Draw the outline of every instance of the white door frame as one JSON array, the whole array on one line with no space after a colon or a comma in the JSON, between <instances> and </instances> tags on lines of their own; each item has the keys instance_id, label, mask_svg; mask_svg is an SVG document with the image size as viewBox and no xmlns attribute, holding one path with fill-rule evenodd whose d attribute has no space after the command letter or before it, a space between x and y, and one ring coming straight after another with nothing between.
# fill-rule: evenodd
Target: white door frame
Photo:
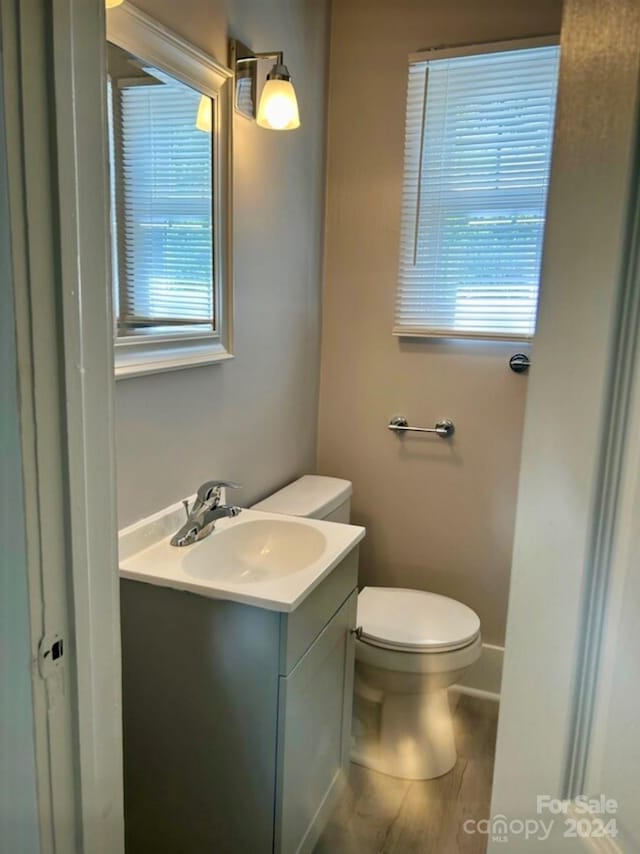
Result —
<instances>
[{"instance_id":1,"label":"white door frame","mask_svg":"<svg viewBox=\"0 0 640 854\"><path fill-rule=\"evenodd\" d=\"M638 620L637 608L640 591L640 528L638 524L640 517L640 182L637 179L634 224L632 233L628 268L627 303L622 314L627 329L620 340L633 340L634 347L625 348L626 362L619 376L621 388L616 396L625 403L620 423L627 426L625 441L620 442L622 453L616 461L616 504L611 536L606 538L609 553L602 565L606 570L606 578L594 573L592 655L585 655L587 668L583 676L582 718L577 720L574 749L576 772L574 791L595 794L603 793L616 801L615 812L605 816L605 820L614 820L616 835L607 849L618 854L637 850L640 834L640 820L637 810L639 740L636 723L640 689L637 681L640 668L637 655L640 631L634 627Z\"/></svg>"},{"instance_id":2,"label":"white door frame","mask_svg":"<svg viewBox=\"0 0 640 854\"><path fill-rule=\"evenodd\" d=\"M0 0L12 257L13 262L28 569L30 594L37 776L42 851L63 854L79 851L115 854L124 850L119 615L114 474L112 333L109 280L107 162L104 99L104 0ZM42 637L64 639L63 663L45 679L39 677L38 650Z\"/></svg>"},{"instance_id":3,"label":"white door frame","mask_svg":"<svg viewBox=\"0 0 640 854\"><path fill-rule=\"evenodd\" d=\"M559 95L543 265L540 316L532 357L533 367L528 394L508 617L505 664L491 815L520 820L546 818L537 814L536 795L569 800L582 792L592 713L592 702L609 576L637 338L637 281L624 273L629 260L630 204L636 191L640 10L635 0L593 3L589 0L566 0L563 18ZM519 838L489 844L489 851L540 850L541 842ZM552 851L570 850L570 841L550 842Z\"/></svg>"},{"instance_id":4,"label":"white door frame","mask_svg":"<svg viewBox=\"0 0 640 854\"><path fill-rule=\"evenodd\" d=\"M10 228L4 120L3 71L0 67L0 419L0 647L2 658L0 662L0 839L7 850L19 854L29 854L40 849L40 828L36 782L33 695L31 679L30 611L28 597L21 435L18 407L14 301L13 297Z\"/></svg>"},{"instance_id":5,"label":"white door frame","mask_svg":"<svg viewBox=\"0 0 640 854\"><path fill-rule=\"evenodd\" d=\"M75 632L81 642L76 651L78 698L78 735L84 851L115 854L123 848L121 665L115 466L113 338L106 109L106 44L103 0L57 0L53 20L55 103L57 136L60 245L65 364L66 418L69 459L70 536Z\"/></svg>"}]
</instances>

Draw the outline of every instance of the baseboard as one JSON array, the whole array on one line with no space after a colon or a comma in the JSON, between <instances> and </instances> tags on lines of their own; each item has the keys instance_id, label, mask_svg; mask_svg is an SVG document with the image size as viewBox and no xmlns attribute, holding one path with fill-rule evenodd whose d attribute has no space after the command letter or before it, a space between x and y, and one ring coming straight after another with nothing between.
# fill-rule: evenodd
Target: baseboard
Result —
<instances>
[{"instance_id":1,"label":"baseboard","mask_svg":"<svg viewBox=\"0 0 640 854\"><path fill-rule=\"evenodd\" d=\"M464 675L461 680L452 687L453 691L499 702L501 686L504 648L487 644L483 644L481 657Z\"/></svg>"}]
</instances>

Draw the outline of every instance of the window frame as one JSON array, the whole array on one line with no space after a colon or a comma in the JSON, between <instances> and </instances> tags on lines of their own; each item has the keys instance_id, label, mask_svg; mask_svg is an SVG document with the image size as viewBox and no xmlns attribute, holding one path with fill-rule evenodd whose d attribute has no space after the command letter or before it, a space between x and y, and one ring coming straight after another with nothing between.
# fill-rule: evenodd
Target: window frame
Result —
<instances>
[{"instance_id":1,"label":"window frame","mask_svg":"<svg viewBox=\"0 0 640 854\"><path fill-rule=\"evenodd\" d=\"M114 364L116 379L219 363L232 358L233 323L232 308L231 196L232 158L232 71L126 2L106 12L106 35L107 41L148 63L202 94L211 97L213 122L212 141L212 186L214 323L213 330L150 334L146 336L118 336L117 319L113 311ZM117 234L111 237L117 242Z\"/></svg>"},{"instance_id":2,"label":"window frame","mask_svg":"<svg viewBox=\"0 0 640 854\"><path fill-rule=\"evenodd\" d=\"M522 50L561 45L560 35L556 33L530 37L525 37L502 41L432 48L410 53L408 57L408 72L412 65L437 60L504 52L515 50ZM398 273L394 305L394 323L392 331L393 336L402 339L451 339L504 342L517 341L530 344L534 339L535 331L530 335L519 333L501 333L490 331L474 331L398 326L396 313L400 290L400 271L402 263L402 257L400 248ZM403 155L402 190L404 197L404 168L405 160ZM557 117L557 103L554 121L554 137ZM400 222L401 242L404 223ZM402 140L406 142L406 123ZM540 278L538 284L538 300L539 302ZM544 227L546 230L546 214Z\"/></svg>"}]
</instances>

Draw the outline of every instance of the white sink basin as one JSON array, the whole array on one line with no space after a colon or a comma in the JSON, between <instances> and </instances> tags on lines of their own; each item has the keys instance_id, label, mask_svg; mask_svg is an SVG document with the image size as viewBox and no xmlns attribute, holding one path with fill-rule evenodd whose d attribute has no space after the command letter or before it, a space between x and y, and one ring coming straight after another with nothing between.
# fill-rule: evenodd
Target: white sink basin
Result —
<instances>
[{"instance_id":1,"label":"white sink basin","mask_svg":"<svg viewBox=\"0 0 640 854\"><path fill-rule=\"evenodd\" d=\"M185 547L187 551L182 565L186 574L194 578L206 580L227 581L243 584L270 580L305 570L322 556L327 544L326 536L316 528L302 521L294 521L287 518L269 518L265 519L250 519L242 524L231 525L218 531L210 549L192 549Z\"/></svg>"},{"instance_id":2,"label":"white sink basin","mask_svg":"<svg viewBox=\"0 0 640 854\"><path fill-rule=\"evenodd\" d=\"M174 547L170 545L171 537L184 521L183 505L174 505L121 531L119 537L120 575L124 578L187 591L214 598L221 598L278 611L292 611L341 561L365 535L365 528L244 509L236 518L220 520L211 536L190 546Z\"/></svg>"}]
</instances>

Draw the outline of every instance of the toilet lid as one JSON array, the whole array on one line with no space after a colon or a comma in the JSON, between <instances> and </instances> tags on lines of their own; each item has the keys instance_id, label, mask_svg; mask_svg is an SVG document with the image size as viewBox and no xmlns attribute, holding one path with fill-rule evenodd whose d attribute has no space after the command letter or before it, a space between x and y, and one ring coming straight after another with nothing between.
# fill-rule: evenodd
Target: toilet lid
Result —
<instances>
[{"instance_id":1,"label":"toilet lid","mask_svg":"<svg viewBox=\"0 0 640 854\"><path fill-rule=\"evenodd\" d=\"M440 651L457 649L473 642L480 632L480 620L473 610L460 602L441 595L422 591L394 588L366 587L358 594L357 623L362 630L362 638L379 646L409 650Z\"/></svg>"}]
</instances>

